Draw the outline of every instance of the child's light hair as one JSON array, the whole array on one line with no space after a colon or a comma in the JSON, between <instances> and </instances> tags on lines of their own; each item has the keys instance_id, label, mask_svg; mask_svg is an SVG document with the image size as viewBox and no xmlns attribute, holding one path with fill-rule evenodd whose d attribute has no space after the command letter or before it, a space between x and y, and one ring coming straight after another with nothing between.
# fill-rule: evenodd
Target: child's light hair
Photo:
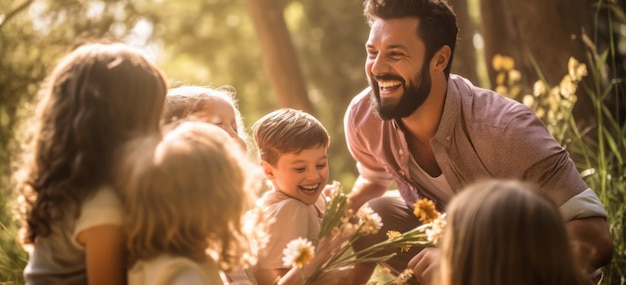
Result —
<instances>
[{"instance_id":1,"label":"child's light hair","mask_svg":"<svg viewBox=\"0 0 626 285\"><path fill-rule=\"evenodd\" d=\"M235 98L235 91L233 87L225 86L218 88L207 87L199 86L187 85L170 89L165 99L165 105L162 118L162 125L168 125L176 122L180 120L193 119L193 116L201 116L206 105L216 98L221 99L229 103L232 107L235 113L235 118L239 136L245 141L247 140L242 116L238 108L237 102Z\"/></svg>"},{"instance_id":2,"label":"child's light hair","mask_svg":"<svg viewBox=\"0 0 626 285\"><path fill-rule=\"evenodd\" d=\"M322 124L313 116L305 112L288 108L283 108L272 112L264 116L254 123L253 128L253 137L259 152L260 159L267 162L272 165L275 165L282 154L289 153L297 153L305 149L309 149L322 146L328 148L330 141L329 134Z\"/></svg>"},{"instance_id":3,"label":"child's light hair","mask_svg":"<svg viewBox=\"0 0 626 285\"><path fill-rule=\"evenodd\" d=\"M249 199L244 189L246 181L243 166L240 161L246 161L242 152L232 145L232 140L225 131L213 125L200 122L184 122L168 133L160 142L156 139L145 139L135 143L128 148L127 162L121 171L125 177L123 186L127 213L125 228L127 233L127 245L131 265L138 260L147 260L163 254L187 257L198 262L203 262L210 258L214 258L222 270L228 270L242 263L242 257L249 252L249 242L242 230L242 216L248 208Z\"/></svg>"}]
</instances>

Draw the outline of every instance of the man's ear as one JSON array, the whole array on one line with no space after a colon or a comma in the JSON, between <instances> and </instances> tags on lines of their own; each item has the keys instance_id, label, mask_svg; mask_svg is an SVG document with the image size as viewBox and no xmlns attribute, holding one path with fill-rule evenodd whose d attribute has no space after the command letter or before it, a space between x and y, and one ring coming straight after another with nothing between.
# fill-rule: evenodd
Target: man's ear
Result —
<instances>
[{"instance_id":1,"label":"man's ear","mask_svg":"<svg viewBox=\"0 0 626 285\"><path fill-rule=\"evenodd\" d=\"M261 161L261 165L264 174L267 179L272 180L275 178L274 172L274 168L267 162L265 161Z\"/></svg>"},{"instance_id":2,"label":"man's ear","mask_svg":"<svg viewBox=\"0 0 626 285\"><path fill-rule=\"evenodd\" d=\"M447 66L450 59L451 54L451 50L449 46L445 45L439 49L434 55L431 63L434 65L433 67L435 71L440 71L442 72Z\"/></svg>"}]
</instances>

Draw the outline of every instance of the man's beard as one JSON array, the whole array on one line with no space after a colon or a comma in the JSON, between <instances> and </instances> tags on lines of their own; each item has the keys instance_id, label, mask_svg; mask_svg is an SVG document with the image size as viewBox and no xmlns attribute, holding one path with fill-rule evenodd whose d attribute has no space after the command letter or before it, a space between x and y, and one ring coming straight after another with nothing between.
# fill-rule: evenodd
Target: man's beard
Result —
<instances>
[{"instance_id":1,"label":"man's beard","mask_svg":"<svg viewBox=\"0 0 626 285\"><path fill-rule=\"evenodd\" d=\"M425 65L420 74L421 77L419 81L412 81L419 83L418 87L413 83L407 86L405 81L400 77L392 75L385 75L378 77L374 76L370 81L370 85L372 89L370 102L377 111L381 119L385 120L396 119L400 119L411 115L417 108L421 106L428 96L430 92L432 83L428 69L428 65ZM399 100L394 104L383 104L381 99L379 86L377 81L382 79L387 80L397 80L403 82L401 87L404 91Z\"/></svg>"}]
</instances>

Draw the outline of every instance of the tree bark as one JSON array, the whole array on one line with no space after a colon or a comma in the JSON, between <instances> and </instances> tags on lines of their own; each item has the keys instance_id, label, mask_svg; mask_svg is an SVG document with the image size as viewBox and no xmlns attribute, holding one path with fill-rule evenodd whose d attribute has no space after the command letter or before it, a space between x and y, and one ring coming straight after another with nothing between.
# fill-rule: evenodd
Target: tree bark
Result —
<instances>
[{"instance_id":1,"label":"tree bark","mask_svg":"<svg viewBox=\"0 0 626 285\"><path fill-rule=\"evenodd\" d=\"M280 106L293 108L302 110L311 114L315 115L314 108L307 95L307 91L304 78L298 64L297 56L288 30L283 15L283 8L282 1L268 0L245 0L246 8L256 30L261 47L262 56L264 60L264 64Z\"/></svg>"},{"instance_id":2,"label":"tree bark","mask_svg":"<svg viewBox=\"0 0 626 285\"><path fill-rule=\"evenodd\" d=\"M480 79L477 72L476 55L476 50L473 44L473 36L477 31L476 26L472 20L468 10L467 0L451 0L448 2L452 5L457 17L457 25L459 29L458 39L454 55L451 72L463 76L479 86L480 83Z\"/></svg>"},{"instance_id":3,"label":"tree bark","mask_svg":"<svg viewBox=\"0 0 626 285\"><path fill-rule=\"evenodd\" d=\"M567 72L567 62L571 55L581 62L588 64L585 45L581 40L581 33L583 29L588 33L593 33L594 0L582 0L578 1L564 0L480 0L482 24L481 30L485 43L485 55L488 65L488 74L493 88L496 74L491 65L491 61L496 53L512 57L515 61L517 69L521 72L523 86L531 86L539 78L536 71L531 58L534 58L535 62L549 84L553 86L559 83L562 78ZM573 114L583 120L590 115L590 100L579 87L578 99ZM586 80L590 79L589 75Z\"/></svg>"}]
</instances>

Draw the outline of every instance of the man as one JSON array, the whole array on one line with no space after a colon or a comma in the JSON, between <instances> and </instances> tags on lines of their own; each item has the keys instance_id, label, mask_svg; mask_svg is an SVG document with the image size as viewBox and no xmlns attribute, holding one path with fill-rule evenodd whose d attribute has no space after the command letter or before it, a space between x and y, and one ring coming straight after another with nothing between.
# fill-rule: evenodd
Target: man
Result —
<instances>
[{"instance_id":1,"label":"man","mask_svg":"<svg viewBox=\"0 0 626 285\"><path fill-rule=\"evenodd\" d=\"M450 72L458 29L453 11L447 3L441 0L364 0L364 12L371 28L366 45L367 55L365 70L370 86L354 98L345 114L344 125L349 150L357 162L359 173L350 197L355 209L367 202L383 218L383 228L377 235L364 237L353 245L358 250L383 239L387 230L406 231L420 224L411 212L415 200L425 197L435 201L440 211L444 209L448 201L466 185L484 178L499 178L518 179L535 183L559 205L571 237L590 250L591 254L586 261L590 272L608 263L612 256L613 246L606 221L606 212L595 193L582 180L567 152L561 147L531 110L521 104L490 91L473 86L469 81ZM415 279L424 284L432 284L438 263L438 250L434 248L413 249L407 253L400 253L386 264L399 272L407 267L414 270ZM363 284L368 280L374 268L375 264L359 264L354 269L354 284ZM402 198L381 197L394 180Z\"/></svg>"}]
</instances>

